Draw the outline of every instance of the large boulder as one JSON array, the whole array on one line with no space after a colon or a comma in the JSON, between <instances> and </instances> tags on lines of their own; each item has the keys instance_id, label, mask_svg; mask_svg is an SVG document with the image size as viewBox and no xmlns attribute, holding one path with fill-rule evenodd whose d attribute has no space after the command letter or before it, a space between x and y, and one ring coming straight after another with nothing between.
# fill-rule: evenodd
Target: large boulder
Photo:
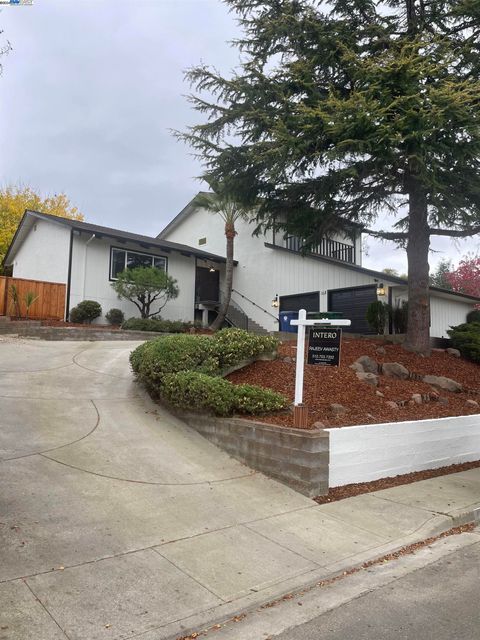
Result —
<instances>
[{"instance_id":1,"label":"large boulder","mask_svg":"<svg viewBox=\"0 0 480 640\"><path fill-rule=\"evenodd\" d=\"M447 354L451 355L457 358L459 358L461 357L461 353L458 349L452 348L447 348L446 350Z\"/></svg>"},{"instance_id":2,"label":"large boulder","mask_svg":"<svg viewBox=\"0 0 480 640\"><path fill-rule=\"evenodd\" d=\"M360 364L364 372L369 373L377 374L379 369L379 365L374 359L367 355L362 355L355 361L355 365Z\"/></svg>"},{"instance_id":3,"label":"large boulder","mask_svg":"<svg viewBox=\"0 0 480 640\"><path fill-rule=\"evenodd\" d=\"M381 368L384 375L388 377L400 379L404 380L408 379L409 375L408 369L401 364L396 362L391 363L384 363Z\"/></svg>"},{"instance_id":4,"label":"large boulder","mask_svg":"<svg viewBox=\"0 0 480 640\"><path fill-rule=\"evenodd\" d=\"M348 413L349 409L346 407L340 404L336 403L331 403L330 406L331 412L335 415L343 415L347 413Z\"/></svg>"},{"instance_id":5,"label":"large boulder","mask_svg":"<svg viewBox=\"0 0 480 640\"><path fill-rule=\"evenodd\" d=\"M427 375L422 378L423 382L432 386L439 389L457 393L462 391L462 385L459 383L449 378L442 376Z\"/></svg>"}]
</instances>

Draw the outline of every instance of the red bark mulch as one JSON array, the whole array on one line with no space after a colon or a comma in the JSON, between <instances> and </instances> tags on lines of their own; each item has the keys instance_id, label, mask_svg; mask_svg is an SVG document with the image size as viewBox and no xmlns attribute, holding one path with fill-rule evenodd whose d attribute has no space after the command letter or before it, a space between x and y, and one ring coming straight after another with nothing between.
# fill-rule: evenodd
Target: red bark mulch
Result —
<instances>
[{"instance_id":1,"label":"red bark mulch","mask_svg":"<svg viewBox=\"0 0 480 640\"><path fill-rule=\"evenodd\" d=\"M451 465L433 469L399 475L394 477L388 477L373 481L346 485L330 488L328 494L315 497L314 500L319 504L324 504L363 494L390 488L419 481L465 471L480 467L480 461L463 463Z\"/></svg>"},{"instance_id":2,"label":"red bark mulch","mask_svg":"<svg viewBox=\"0 0 480 640\"><path fill-rule=\"evenodd\" d=\"M409 401L414 393L426 394L432 392L432 386L416 380L399 380L380 375L378 388L357 380L356 372L348 367L362 355L370 356L380 363L399 362L411 372L423 375L428 374L448 377L460 383L467 389L480 393L480 366L444 352L433 352L429 358L406 351L401 345L379 345L378 341L364 339L344 338L342 344L342 356L340 367L328 367L305 365L304 402L309 408L309 429L317 420L329 428L363 424L369 424L475 414L480 412L479 408L466 405L466 399L472 399L480 402L480 396L473 393L452 393L445 391L437 391L445 402L433 401L419 405L392 408L387 405L388 401ZM232 374L227 378L235 384L248 383L272 389L283 394L293 402L294 395L296 342L286 342L280 346L278 359L274 361L258 361ZM290 411L262 416L261 421L287 427L293 427L293 416ZM333 402L348 408L348 414L334 416L330 407ZM381 346L386 350L385 355L378 354L377 349ZM292 362L283 361L283 357L292 357ZM380 398L376 393L377 389L385 396Z\"/></svg>"}]
</instances>

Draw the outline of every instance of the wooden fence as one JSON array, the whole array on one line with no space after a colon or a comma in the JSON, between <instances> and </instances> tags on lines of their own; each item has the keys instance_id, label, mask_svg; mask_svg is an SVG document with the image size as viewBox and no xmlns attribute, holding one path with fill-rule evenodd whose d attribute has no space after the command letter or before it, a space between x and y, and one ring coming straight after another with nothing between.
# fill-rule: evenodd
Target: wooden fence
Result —
<instances>
[{"instance_id":1,"label":"wooden fence","mask_svg":"<svg viewBox=\"0 0 480 640\"><path fill-rule=\"evenodd\" d=\"M65 312L66 289L66 285L62 283L56 283L10 277L0 276L0 315L18 316L18 311L16 308L12 295L12 285L16 288L20 305L20 317L26 317L26 310L25 297L27 293L33 293L37 299L31 306L29 310L28 317L32 319L54 319L63 320Z\"/></svg>"}]
</instances>

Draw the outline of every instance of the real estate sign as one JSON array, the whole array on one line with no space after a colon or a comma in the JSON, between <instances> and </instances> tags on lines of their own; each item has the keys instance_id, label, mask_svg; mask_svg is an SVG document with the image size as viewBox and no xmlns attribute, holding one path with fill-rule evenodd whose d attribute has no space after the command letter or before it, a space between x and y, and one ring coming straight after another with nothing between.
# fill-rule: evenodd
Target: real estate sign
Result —
<instances>
[{"instance_id":1,"label":"real estate sign","mask_svg":"<svg viewBox=\"0 0 480 640\"><path fill-rule=\"evenodd\" d=\"M340 362L341 341L342 331L340 328L325 327L319 327L311 326L309 334L307 356L307 363L310 364L326 366L338 366Z\"/></svg>"}]
</instances>

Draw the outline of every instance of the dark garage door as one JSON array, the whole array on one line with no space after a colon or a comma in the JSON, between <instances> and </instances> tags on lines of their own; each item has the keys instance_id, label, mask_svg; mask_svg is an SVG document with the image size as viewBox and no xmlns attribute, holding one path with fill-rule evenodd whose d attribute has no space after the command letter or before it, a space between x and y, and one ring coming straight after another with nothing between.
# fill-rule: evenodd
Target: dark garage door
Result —
<instances>
[{"instance_id":1,"label":"dark garage door","mask_svg":"<svg viewBox=\"0 0 480 640\"><path fill-rule=\"evenodd\" d=\"M315 311L319 311L319 292L313 292L307 293L293 295L283 296L280 297L280 312L287 311L299 311L300 309L304 309L308 312Z\"/></svg>"},{"instance_id":2,"label":"dark garage door","mask_svg":"<svg viewBox=\"0 0 480 640\"><path fill-rule=\"evenodd\" d=\"M329 300L329 311L342 312L344 319L350 319L352 323L351 327L345 328L345 331L364 334L370 334L374 333L368 324L365 318L368 305L377 299L376 290L376 285L370 286L366 286L346 289L330 290L328 294Z\"/></svg>"}]
</instances>

